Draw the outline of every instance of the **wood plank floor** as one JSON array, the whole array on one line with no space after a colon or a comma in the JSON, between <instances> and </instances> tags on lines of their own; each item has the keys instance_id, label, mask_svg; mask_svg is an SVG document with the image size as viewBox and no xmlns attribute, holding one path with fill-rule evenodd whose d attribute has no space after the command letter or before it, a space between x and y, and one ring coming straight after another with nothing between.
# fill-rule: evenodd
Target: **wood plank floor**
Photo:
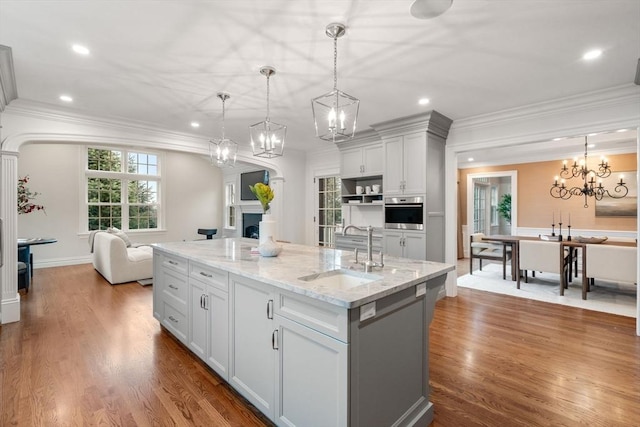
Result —
<instances>
[{"instance_id":1,"label":"wood plank floor","mask_svg":"<svg viewBox=\"0 0 640 427\"><path fill-rule=\"evenodd\" d=\"M153 289L136 283L111 286L88 265L36 270L31 292L23 295L22 322L0 326L0 426L112 425L117 426L267 426L272 424L159 327L151 312ZM503 426L640 426L640 338L636 336L634 319L459 288L459 297L439 300L431 330L430 373L435 416L432 427Z\"/></svg>"}]
</instances>

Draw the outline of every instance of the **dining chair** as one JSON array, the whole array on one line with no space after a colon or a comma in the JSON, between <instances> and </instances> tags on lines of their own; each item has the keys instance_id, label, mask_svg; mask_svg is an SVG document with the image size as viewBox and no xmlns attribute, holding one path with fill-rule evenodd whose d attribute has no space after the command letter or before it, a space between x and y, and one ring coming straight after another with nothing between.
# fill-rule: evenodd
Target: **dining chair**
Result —
<instances>
[{"instance_id":1,"label":"dining chair","mask_svg":"<svg viewBox=\"0 0 640 427\"><path fill-rule=\"evenodd\" d=\"M560 286L565 286L568 279L568 251L563 251L561 257L561 249L560 242L528 240L521 240L519 244L518 254L519 258L519 269L524 272L525 283L528 283L528 270L532 270L532 276L535 276L535 271L554 273L561 275ZM520 289L521 275L519 270L517 277L517 288Z\"/></svg>"},{"instance_id":2,"label":"dining chair","mask_svg":"<svg viewBox=\"0 0 640 427\"><path fill-rule=\"evenodd\" d=\"M485 236L484 233L474 233L470 235L470 274L473 274L473 259L479 259L479 268L482 272L482 260L502 261L503 269L503 280L506 280L506 262L512 258L511 246L509 245L494 243L484 240Z\"/></svg>"},{"instance_id":3,"label":"dining chair","mask_svg":"<svg viewBox=\"0 0 640 427\"><path fill-rule=\"evenodd\" d=\"M585 246L586 254L586 275L593 284L595 278L602 280L617 282L633 283L637 285L637 273L638 269L637 260L637 247L617 246L613 245L593 244L588 244Z\"/></svg>"}]
</instances>

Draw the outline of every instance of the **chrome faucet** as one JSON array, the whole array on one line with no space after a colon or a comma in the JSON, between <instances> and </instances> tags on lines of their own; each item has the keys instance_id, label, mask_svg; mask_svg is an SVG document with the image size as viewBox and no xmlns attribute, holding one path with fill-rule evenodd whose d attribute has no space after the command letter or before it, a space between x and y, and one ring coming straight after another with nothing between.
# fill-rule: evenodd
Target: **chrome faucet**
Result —
<instances>
[{"instance_id":1,"label":"chrome faucet","mask_svg":"<svg viewBox=\"0 0 640 427\"><path fill-rule=\"evenodd\" d=\"M347 236L347 231L352 228L367 233L367 260L363 262L365 272L371 272L373 267L384 267L382 251L380 254L381 263L376 263L372 258L372 243L373 227L370 225L365 228L358 227L354 225L349 225L343 229L343 236ZM357 261L357 248L356 250L356 263Z\"/></svg>"}]
</instances>

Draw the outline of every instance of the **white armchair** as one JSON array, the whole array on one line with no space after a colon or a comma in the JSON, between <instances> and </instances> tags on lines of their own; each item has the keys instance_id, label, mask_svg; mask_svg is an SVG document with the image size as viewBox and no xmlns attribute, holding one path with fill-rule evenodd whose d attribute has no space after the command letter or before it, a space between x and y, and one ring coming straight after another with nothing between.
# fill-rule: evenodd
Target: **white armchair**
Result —
<instances>
[{"instance_id":1,"label":"white armchair","mask_svg":"<svg viewBox=\"0 0 640 427\"><path fill-rule=\"evenodd\" d=\"M489 242L484 240L485 235L482 233L474 233L470 235L470 274L473 274L473 259L479 259L479 268L482 272L482 260L502 261L503 267L503 280L506 279L506 261L512 258L511 247L512 246L503 244Z\"/></svg>"},{"instance_id":2,"label":"white armchair","mask_svg":"<svg viewBox=\"0 0 640 427\"><path fill-rule=\"evenodd\" d=\"M586 252L586 276L592 281L596 278L607 281L633 283L637 285L637 247L609 245L601 244L587 244L585 248Z\"/></svg>"},{"instance_id":3,"label":"white armchair","mask_svg":"<svg viewBox=\"0 0 640 427\"><path fill-rule=\"evenodd\" d=\"M519 270L524 270L525 283L528 283L528 278L527 271L530 269L535 277L535 271L546 272L560 274L561 278L560 282L561 292L567 280L567 270L568 264L566 251L561 251L560 242L528 240L521 240L519 243L518 255L519 259ZM517 288L520 289L521 274L518 271L517 284Z\"/></svg>"}]
</instances>

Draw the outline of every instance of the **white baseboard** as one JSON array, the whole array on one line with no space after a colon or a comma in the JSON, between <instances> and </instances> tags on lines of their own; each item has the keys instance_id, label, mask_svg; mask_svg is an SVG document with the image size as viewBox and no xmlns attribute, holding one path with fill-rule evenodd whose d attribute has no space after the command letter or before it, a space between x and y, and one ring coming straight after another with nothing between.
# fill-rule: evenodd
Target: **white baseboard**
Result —
<instances>
[{"instance_id":1,"label":"white baseboard","mask_svg":"<svg viewBox=\"0 0 640 427\"><path fill-rule=\"evenodd\" d=\"M33 267L34 269L54 267L66 266L83 264L92 263L92 255L86 255L88 256L76 257L61 258L39 259L35 258Z\"/></svg>"}]
</instances>

